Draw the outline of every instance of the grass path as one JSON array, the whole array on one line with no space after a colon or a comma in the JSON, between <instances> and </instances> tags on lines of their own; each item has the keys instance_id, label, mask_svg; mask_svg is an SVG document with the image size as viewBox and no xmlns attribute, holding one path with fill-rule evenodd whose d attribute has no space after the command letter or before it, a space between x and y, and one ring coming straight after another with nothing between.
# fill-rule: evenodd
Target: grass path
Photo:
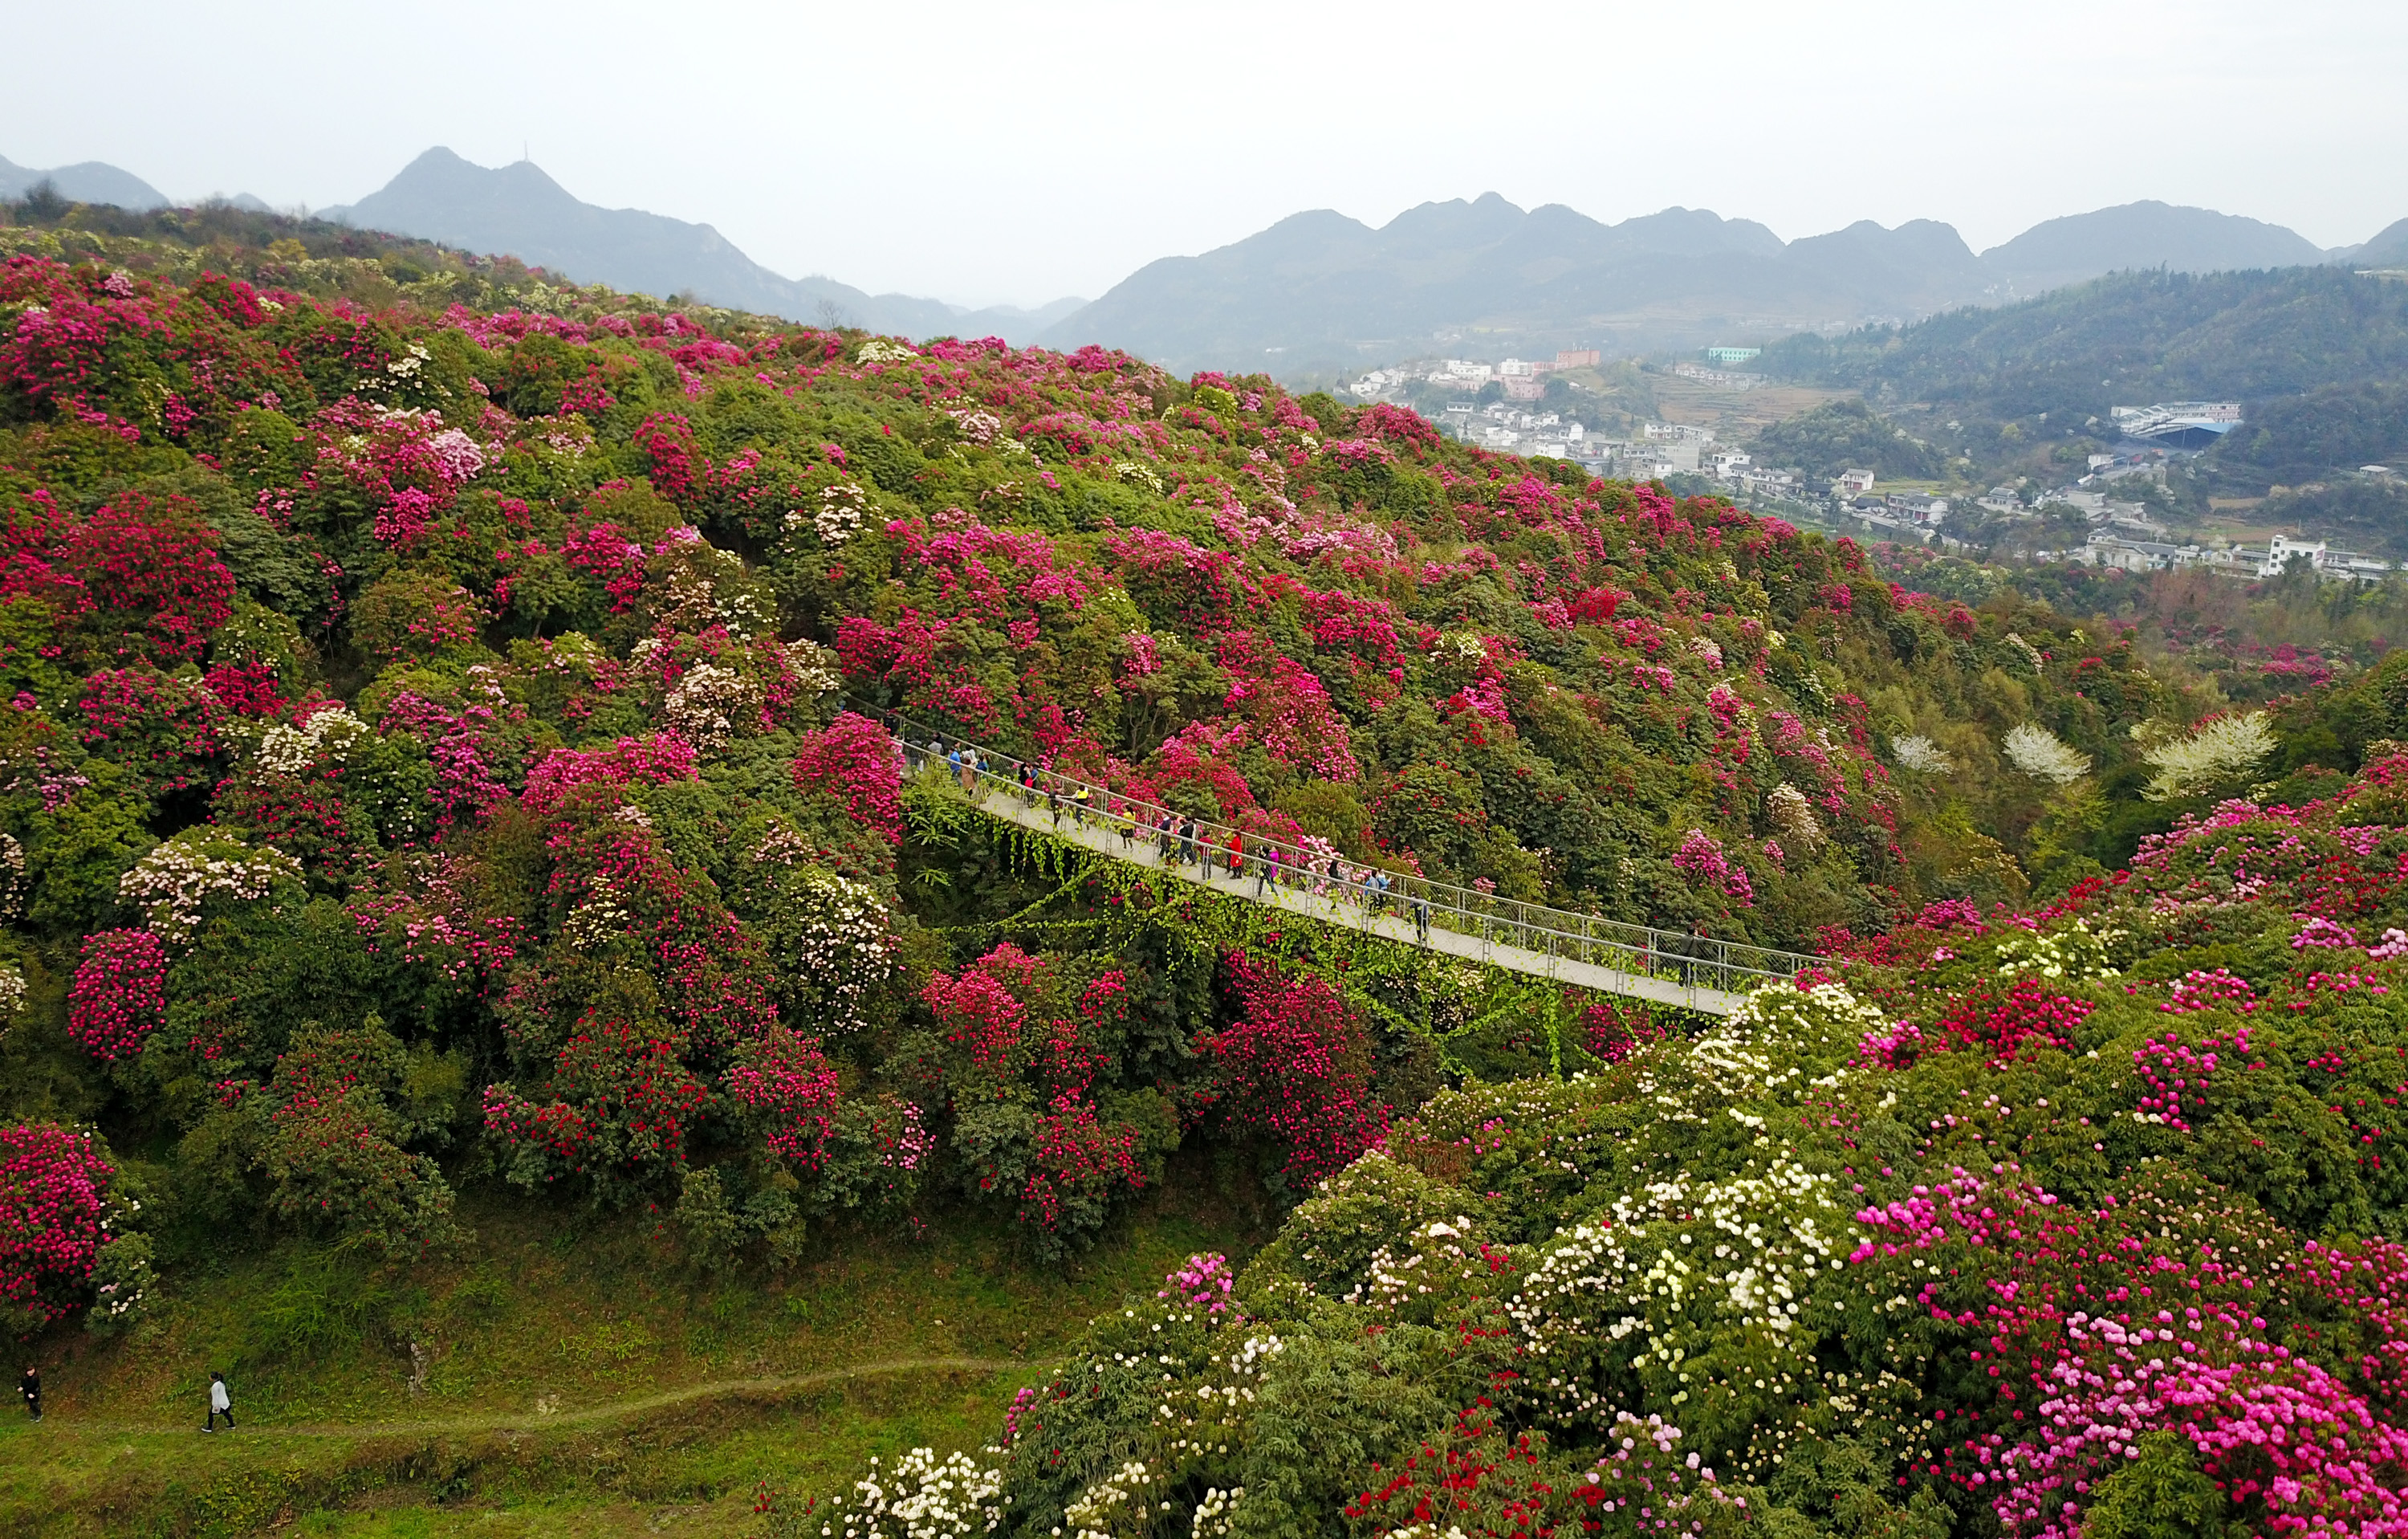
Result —
<instances>
[{"instance_id":1,"label":"grass path","mask_svg":"<svg viewBox=\"0 0 2408 1539\"><path fill-rule=\"evenodd\" d=\"M937 1371L991 1374L1046 1365L1042 1359L962 1357L919 1357L883 1359L804 1374L702 1382L648 1395L552 1412L533 1410L433 1419L367 1423L243 1424L232 1435L251 1439L262 1437L367 1438L483 1431L540 1431L614 1419L712 1398L767 1395L864 1377ZM174 1430L158 1424L114 1421L66 1421L61 1430L157 1432Z\"/></svg>"}]
</instances>

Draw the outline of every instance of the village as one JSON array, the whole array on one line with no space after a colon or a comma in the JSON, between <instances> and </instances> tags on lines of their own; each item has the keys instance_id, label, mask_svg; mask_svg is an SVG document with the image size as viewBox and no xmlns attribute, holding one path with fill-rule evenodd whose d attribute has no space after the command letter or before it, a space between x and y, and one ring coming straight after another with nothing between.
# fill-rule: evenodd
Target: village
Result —
<instances>
[{"instance_id":1,"label":"village","mask_svg":"<svg viewBox=\"0 0 2408 1539\"><path fill-rule=\"evenodd\" d=\"M2273 577L2299 561L2324 576L2375 583L2396 569L2393 563L2321 540L2273 533L2263 545L2211 541L2175 542L2172 526L2130 493L2148 481L2163 482L2171 459L2188 451L2189 439L2240 420L2236 404L2187 402L2116 410L2116 424L2127 437L2116 452L2089 455L2084 475L2059 486L1999 485L1970 500L1915 487L1883 487L1872 469L1850 468L1817 485L1793 468L1757 464L1747 451L1718 443L1715 429L1688 424L1643 421L1632 438L1609 438L1544 405L1550 374L1599 365L1598 351L1574 349L1543 360L1433 360L1360 374L1345 387L1361 399L1396 398L1419 382L1440 384L1465 393L1446 404L1439 424L1450 436L1494 452L1572 460L1598 475L1646 482L1698 476L1744 506L1771 512L1786 507L1822 521L1956 551L1963 543L1947 533L1953 510L1960 525L1970 513L2038 521L2069 508L2082 514L2090 530L2082 545L2033 552L2033 558L2137 572L2195 568L2251 580ZM1764 377L1716 367L1744 363L1757 349L1706 348L1704 362L1682 361L1669 367L1673 375L1734 391L1758 387Z\"/></svg>"}]
</instances>

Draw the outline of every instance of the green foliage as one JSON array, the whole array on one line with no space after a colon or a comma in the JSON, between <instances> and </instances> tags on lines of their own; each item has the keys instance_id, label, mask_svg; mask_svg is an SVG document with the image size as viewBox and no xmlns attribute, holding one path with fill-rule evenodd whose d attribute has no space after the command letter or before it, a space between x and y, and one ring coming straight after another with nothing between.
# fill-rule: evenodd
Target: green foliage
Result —
<instances>
[{"instance_id":1,"label":"green foliage","mask_svg":"<svg viewBox=\"0 0 2408 1539\"><path fill-rule=\"evenodd\" d=\"M1897 398L1982 410L2000 422L2045 416L2057 436L2095 416L2104 422L2112 406L2185 399L2265 400L2340 383L2397 377L2408 354L2408 289L2337 268L2305 268L2195 275L2148 271L2114 275L2001 309L1967 308L1901 328L1870 327L1832 339L1806 334L1770 345L1757 362L1767 372L1854 387L1880 386Z\"/></svg>"},{"instance_id":2,"label":"green foliage","mask_svg":"<svg viewBox=\"0 0 2408 1539\"><path fill-rule=\"evenodd\" d=\"M1922 479L1941 474L1945 466L1942 454L1891 421L1875 413L1861 399L1842 399L1763 428L1751 442L1752 452L1762 463L1799 469L1813 485L1826 482L1850 467L1873 470L1888 480Z\"/></svg>"},{"instance_id":3,"label":"green foliage","mask_svg":"<svg viewBox=\"0 0 2408 1539\"><path fill-rule=\"evenodd\" d=\"M2140 1439L2137 1458L2099 1484L2084 1532L2100 1539L2213 1539L2227 1532L2225 1495L2200 1468L2193 1449L2180 1434L2160 1431Z\"/></svg>"},{"instance_id":4,"label":"green foliage","mask_svg":"<svg viewBox=\"0 0 2408 1539\"><path fill-rule=\"evenodd\" d=\"M2408 458L2408 386L2378 378L2327 386L2267 401L2258 407L2214 449L2218 465L2249 467L2272 482L2296 482L2396 458Z\"/></svg>"}]
</instances>

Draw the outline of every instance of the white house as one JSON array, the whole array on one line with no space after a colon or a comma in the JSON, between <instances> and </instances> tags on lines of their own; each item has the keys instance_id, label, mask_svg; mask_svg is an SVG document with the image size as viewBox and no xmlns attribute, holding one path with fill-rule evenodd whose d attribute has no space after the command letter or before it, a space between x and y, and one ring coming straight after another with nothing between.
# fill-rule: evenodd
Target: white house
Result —
<instances>
[{"instance_id":1,"label":"white house","mask_svg":"<svg viewBox=\"0 0 2408 1539\"><path fill-rule=\"evenodd\" d=\"M2279 575L2292 560L2304 557L2317 573L2376 583L2394 568L2389 562L2353 552L2333 548L2325 540L2311 541L2275 534L2271 539L2268 554L2258 573L2262 579Z\"/></svg>"}]
</instances>

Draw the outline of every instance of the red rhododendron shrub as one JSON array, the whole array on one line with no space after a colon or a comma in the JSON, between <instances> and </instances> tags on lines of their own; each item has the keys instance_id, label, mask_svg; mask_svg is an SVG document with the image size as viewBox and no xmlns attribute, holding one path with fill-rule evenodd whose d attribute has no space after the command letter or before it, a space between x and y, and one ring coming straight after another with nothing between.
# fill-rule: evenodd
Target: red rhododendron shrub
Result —
<instances>
[{"instance_id":1,"label":"red rhododendron shrub","mask_svg":"<svg viewBox=\"0 0 2408 1539\"><path fill-rule=\"evenodd\" d=\"M2078 1027L2097 1006L2053 990L2038 979L2025 978L2012 985L2002 995L1986 988L1974 988L1951 1004L1929 1028L1907 1019L1864 1038L1861 1058L1894 1069L1906 1067L1923 1054L1969 1046L2004 1062L2045 1049L2071 1050Z\"/></svg>"},{"instance_id":2,"label":"red rhododendron shrub","mask_svg":"<svg viewBox=\"0 0 2408 1539\"><path fill-rule=\"evenodd\" d=\"M1597 1001L1578 1003L1577 1043L1583 1051L1606 1065L1621 1062L1648 1043L1663 1040L1668 1032L1644 1004L1634 1001Z\"/></svg>"},{"instance_id":3,"label":"red rhododendron shrub","mask_svg":"<svg viewBox=\"0 0 2408 1539\"><path fill-rule=\"evenodd\" d=\"M312 876L340 887L382 852L372 811L347 796L338 776L311 781L282 775L236 775L221 782L210 805L215 819L230 827L248 830L257 841L295 857Z\"/></svg>"},{"instance_id":4,"label":"red rhododendron shrub","mask_svg":"<svg viewBox=\"0 0 2408 1539\"><path fill-rule=\"evenodd\" d=\"M83 719L82 741L93 753L125 766L137 784L152 796L210 784L221 764L220 725L228 712L217 696L189 675L165 675L146 666L124 669L98 669L86 677L77 709Z\"/></svg>"},{"instance_id":5,"label":"red rhododendron shrub","mask_svg":"<svg viewBox=\"0 0 2408 1539\"><path fill-rule=\"evenodd\" d=\"M1125 1093L1118 1086L1127 1033L1128 1002L1125 978L1112 971L1081 980L1065 969L1006 942L958 974L934 973L921 994L946 1043L945 1080L951 1101L952 1140L966 1185L975 1195L1010 1202L1040 1251L1088 1239L1109 1215L1113 1202L1147 1184L1149 1165L1165 1139L1158 1099L1151 1089Z\"/></svg>"},{"instance_id":6,"label":"red rhododendron shrub","mask_svg":"<svg viewBox=\"0 0 2408 1539\"><path fill-rule=\"evenodd\" d=\"M149 929L122 929L87 936L69 992L68 1028L70 1037L97 1059L113 1060L137 1056L150 1034L164 1022L166 1003L165 990L167 957L160 939Z\"/></svg>"},{"instance_id":7,"label":"red rhododendron shrub","mask_svg":"<svg viewBox=\"0 0 2408 1539\"><path fill-rule=\"evenodd\" d=\"M528 1097L504 1082L487 1087L484 1107L486 1132L500 1148L508 1179L532 1190L571 1177L581 1177L599 1201L615 1203L635 1200L645 1192L670 1190L686 1165L691 1141L713 1109L717 1098L685 1062L682 1035L655 1022L634 1024L590 1016L581 1021L552 1062L549 1085L538 1097Z\"/></svg>"},{"instance_id":8,"label":"red rhododendron shrub","mask_svg":"<svg viewBox=\"0 0 2408 1539\"><path fill-rule=\"evenodd\" d=\"M529 810L543 815L557 811L573 787L594 784L620 787L695 780L698 771L695 749L674 735L655 734L641 738L622 738L607 747L592 749L556 749L548 754L529 770L521 800Z\"/></svg>"},{"instance_id":9,"label":"red rhododendron shrub","mask_svg":"<svg viewBox=\"0 0 2408 1539\"><path fill-rule=\"evenodd\" d=\"M473 595L443 575L404 570L384 577L361 594L351 611L351 632L361 649L381 660L434 657L474 642L485 617Z\"/></svg>"},{"instance_id":10,"label":"red rhododendron shrub","mask_svg":"<svg viewBox=\"0 0 2408 1539\"><path fill-rule=\"evenodd\" d=\"M1326 981L1240 951L1226 965L1239 1017L1202 1039L1198 1048L1212 1072L1205 1100L1234 1132L1266 1139L1280 1157L1282 1172L1292 1187L1304 1188L1336 1172L1385 1137L1387 1111L1370 1091L1371 1039L1363 1022Z\"/></svg>"},{"instance_id":11,"label":"red rhododendron shrub","mask_svg":"<svg viewBox=\"0 0 2408 1539\"><path fill-rule=\"evenodd\" d=\"M235 588L234 578L217 554L217 536L181 498L159 500L127 491L64 529L57 558L59 572L80 585L79 626L100 654L173 662L195 658L230 615Z\"/></svg>"},{"instance_id":12,"label":"red rhododendron shrub","mask_svg":"<svg viewBox=\"0 0 2408 1539\"><path fill-rule=\"evenodd\" d=\"M204 676L203 688L228 711L239 715L273 720L281 717L290 705L281 693L282 683L274 663L263 660L251 660L239 663L221 662L214 664Z\"/></svg>"},{"instance_id":13,"label":"red rhododendron shrub","mask_svg":"<svg viewBox=\"0 0 2408 1539\"><path fill-rule=\"evenodd\" d=\"M1677 1457L1683 1431L1659 1416L1642 1418L1620 1411L1609 1428L1611 1452L1594 1460L1551 1453L1546 1434L1509 1429L1490 1396L1482 1396L1440 1434L1403 1455L1393 1466L1373 1465L1377 1484L1357 1493L1342 1509L1346 1517L1376 1533L1463 1535L1463 1539L1526 1539L1592 1533L1713 1535L1717 1539L1744 1532L1744 1500L1722 1491L1710 1471Z\"/></svg>"},{"instance_id":14,"label":"red rhododendron shrub","mask_svg":"<svg viewBox=\"0 0 2408 1539\"><path fill-rule=\"evenodd\" d=\"M103 1249L119 1241L111 1232L113 1167L103 1158L91 1134L47 1123L0 1127L0 1330L22 1338L52 1323L89 1301L95 1267Z\"/></svg>"},{"instance_id":15,"label":"red rhododendron shrub","mask_svg":"<svg viewBox=\"0 0 2408 1539\"><path fill-rule=\"evenodd\" d=\"M426 698L411 692L397 692L386 700L376 725L379 734L414 739L431 759L435 774L429 795L436 807L438 829L480 817L487 809L509 797L509 780L517 774L521 747L515 729L525 714L520 707L481 703L456 704Z\"/></svg>"},{"instance_id":16,"label":"red rhododendron shrub","mask_svg":"<svg viewBox=\"0 0 2408 1539\"><path fill-rule=\"evenodd\" d=\"M849 712L839 712L828 728L801 735L792 772L797 789L828 795L841 800L851 819L879 831L891 842L899 844L904 833L898 794L902 764L888 732L872 719Z\"/></svg>"},{"instance_id":17,"label":"red rhododendron shrub","mask_svg":"<svg viewBox=\"0 0 2408 1539\"><path fill-rule=\"evenodd\" d=\"M751 1123L769 1151L814 1172L824 1158L839 1099L837 1074L814 1039L801 1036L781 1026L773 1026L761 1037L740 1044L723 1083L724 1100L738 1119Z\"/></svg>"},{"instance_id":18,"label":"red rhododendron shrub","mask_svg":"<svg viewBox=\"0 0 2408 1539\"><path fill-rule=\"evenodd\" d=\"M456 1238L452 1192L431 1158L406 1147L415 1130L393 1104L408 1063L399 1041L374 1023L354 1030L305 1029L296 1033L276 1063L271 1084L251 1098L265 1123L260 1162L270 1182L268 1210L296 1229L366 1239L390 1257L409 1257Z\"/></svg>"},{"instance_id":19,"label":"red rhododendron shrub","mask_svg":"<svg viewBox=\"0 0 2408 1539\"><path fill-rule=\"evenodd\" d=\"M555 861L547 890L560 922L546 966L571 985L615 964L633 963L646 974L662 1009L697 1053L721 1054L764 1034L777 1020L767 957L761 939L736 919L705 872L681 869L655 832L641 821L622 818L611 787L592 784L578 789L554 824L547 842Z\"/></svg>"}]
</instances>

